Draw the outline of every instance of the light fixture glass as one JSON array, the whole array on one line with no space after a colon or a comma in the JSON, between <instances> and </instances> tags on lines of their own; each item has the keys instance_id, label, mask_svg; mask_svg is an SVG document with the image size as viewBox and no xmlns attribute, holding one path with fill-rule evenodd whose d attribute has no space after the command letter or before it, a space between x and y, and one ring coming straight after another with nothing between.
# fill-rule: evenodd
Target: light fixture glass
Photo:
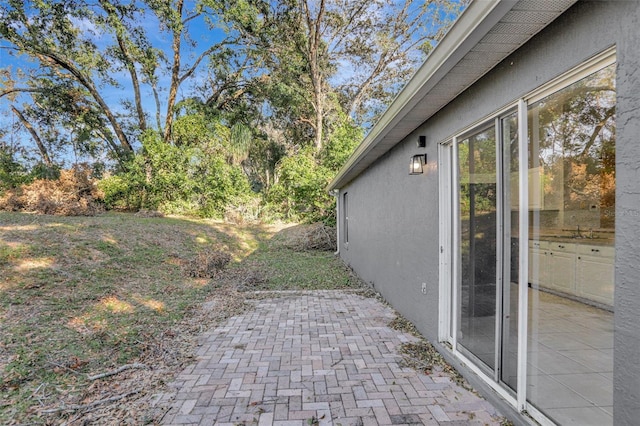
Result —
<instances>
[{"instance_id":1,"label":"light fixture glass","mask_svg":"<svg viewBox=\"0 0 640 426\"><path fill-rule=\"evenodd\" d=\"M411 157L409 174L412 175L422 174L424 170L424 166L426 163L427 158L427 154L418 154L420 155L415 155Z\"/></svg>"}]
</instances>

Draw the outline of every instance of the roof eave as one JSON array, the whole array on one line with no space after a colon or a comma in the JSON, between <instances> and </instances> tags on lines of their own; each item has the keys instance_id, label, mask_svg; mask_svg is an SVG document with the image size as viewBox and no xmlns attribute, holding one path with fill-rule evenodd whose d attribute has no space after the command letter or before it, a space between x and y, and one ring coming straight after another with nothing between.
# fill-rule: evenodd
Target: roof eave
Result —
<instances>
[{"instance_id":1,"label":"roof eave","mask_svg":"<svg viewBox=\"0 0 640 426\"><path fill-rule=\"evenodd\" d=\"M344 165L329 185L327 190L333 190L340 187L349 182L360 173L354 173L354 168L385 136L392 127L405 117L410 110L422 99L427 92L437 84L466 53L486 35L517 2L512 0L506 1L473 1L459 18L439 44L433 50L427 59L401 91Z\"/></svg>"}]
</instances>

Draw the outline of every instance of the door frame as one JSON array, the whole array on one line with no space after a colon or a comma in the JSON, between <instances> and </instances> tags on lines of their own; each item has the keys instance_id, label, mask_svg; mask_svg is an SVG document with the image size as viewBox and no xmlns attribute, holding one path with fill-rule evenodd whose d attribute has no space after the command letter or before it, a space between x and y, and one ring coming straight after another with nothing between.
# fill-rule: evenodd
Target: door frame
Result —
<instances>
[{"instance_id":1,"label":"door frame","mask_svg":"<svg viewBox=\"0 0 640 426\"><path fill-rule=\"evenodd\" d=\"M453 347L455 340L452 334L456 327L451 327L451 312L452 300L451 287L453 269L452 254L453 243L452 238L452 180L453 142L452 140L438 144L438 160L439 192L439 295L439 316L438 337L439 341L447 343Z\"/></svg>"}]
</instances>

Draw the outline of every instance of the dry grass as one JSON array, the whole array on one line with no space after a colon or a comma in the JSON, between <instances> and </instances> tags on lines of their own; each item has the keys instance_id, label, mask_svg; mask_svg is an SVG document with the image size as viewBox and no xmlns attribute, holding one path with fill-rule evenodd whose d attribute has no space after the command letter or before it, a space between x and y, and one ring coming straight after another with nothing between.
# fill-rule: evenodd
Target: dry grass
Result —
<instances>
[{"instance_id":1,"label":"dry grass","mask_svg":"<svg viewBox=\"0 0 640 426\"><path fill-rule=\"evenodd\" d=\"M291 227L272 227L175 218L141 217L131 214L105 214L93 217L67 217L0 212L0 424L136 424L155 423L162 414L148 410L155 394L161 392L174 375L192 361L199 334L247 308L245 290L270 289L353 288L360 283L331 252L297 251L285 246L281 242ZM90 376L112 371L129 364L144 365L140 368L128 368L91 381Z\"/></svg>"},{"instance_id":2,"label":"dry grass","mask_svg":"<svg viewBox=\"0 0 640 426\"><path fill-rule=\"evenodd\" d=\"M244 309L244 297L234 288L213 286L209 276L215 276L234 258L237 264L256 250L275 230L258 226L241 228L223 223L170 218L140 218L130 214L111 214L92 217L62 217L0 212L0 373L0 424L25 423L81 423L121 424L124 418L137 425L154 419L146 417L146 406L153 392L163 386L165 380L191 360L197 337L204 329ZM126 370L112 377L91 381L86 377L132 363L142 363L150 368ZM76 409L121 395L130 395L116 402L95 405L88 409ZM215 309L201 308L215 304Z\"/></svg>"}]
</instances>

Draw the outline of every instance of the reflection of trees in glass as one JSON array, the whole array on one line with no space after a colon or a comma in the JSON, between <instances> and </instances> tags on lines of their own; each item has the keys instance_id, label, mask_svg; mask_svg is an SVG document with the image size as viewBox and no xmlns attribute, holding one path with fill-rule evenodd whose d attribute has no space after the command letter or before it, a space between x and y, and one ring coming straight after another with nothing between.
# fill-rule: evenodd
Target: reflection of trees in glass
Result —
<instances>
[{"instance_id":1,"label":"reflection of trees in glass","mask_svg":"<svg viewBox=\"0 0 640 426\"><path fill-rule=\"evenodd\" d=\"M496 202L496 154L495 131L492 127L491 129L475 135L461 142L458 147L458 155L460 167L460 190L461 212L463 216L468 215L470 211L470 190L473 189L475 214L487 213L495 210ZM473 157L468 156L470 148L473 153Z\"/></svg>"},{"instance_id":2,"label":"reflection of trees in glass","mask_svg":"<svg viewBox=\"0 0 640 426\"><path fill-rule=\"evenodd\" d=\"M543 188L545 209L558 209L568 211L611 210L615 202L615 66L611 65L542 100L533 106L531 112L538 117L530 117L530 138L536 136L539 144L539 166L544 167ZM613 227L613 217L608 218L603 215L600 220L600 227Z\"/></svg>"},{"instance_id":3,"label":"reflection of trees in glass","mask_svg":"<svg viewBox=\"0 0 640 426\"><path fill-rule=\"evenodd\" d=\"M495 128L491 127L464 140L458 145L460 182L461 268L461 278L462 298L469 297L462 305L463 311L471 317L491 315L495 314L495 291L496 245L496 208L497 204L496 183L496 151Z\"/></svg>"}]
</instances>

